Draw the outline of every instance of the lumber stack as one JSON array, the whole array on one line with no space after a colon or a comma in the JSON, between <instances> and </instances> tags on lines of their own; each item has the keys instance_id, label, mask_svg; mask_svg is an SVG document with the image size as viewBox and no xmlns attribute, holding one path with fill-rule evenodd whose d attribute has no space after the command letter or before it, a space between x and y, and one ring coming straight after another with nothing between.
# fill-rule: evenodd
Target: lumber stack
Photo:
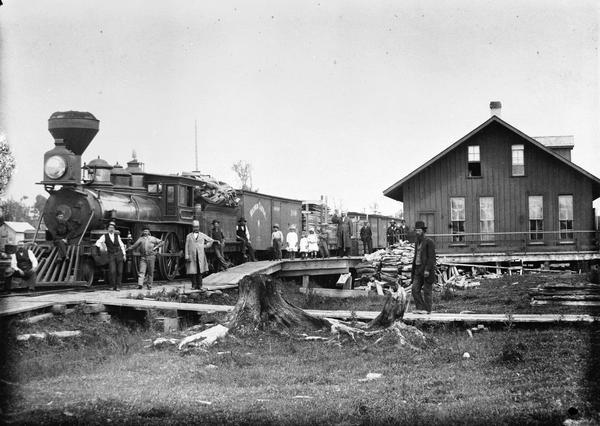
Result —
<instances>
[{"instance_id":1,"label":"lumber stack","mask_svg":"<svg viewBox=\"0 0 600 426\"><path fill-rule=\"evenodd\" d=\"M584 283L578 284L555 283L540 285L528 290L532 305L548 304L565 305L575 305L579 304L583 306L600 306L600 285Z\"/></svg>"},{"instance_id":2,"label":"lumber stack","mask_svg":"<svg viewBox=\"0 0 600 426\"><path fill-rule=\"evenodd\" d=\"M410 278L412 267L412 261L414 257L414 244L404 241L402 241L388 248L379 250L373 253L365 255L361 263L356 268L358 278L362 283L376 282L385 287L395 286L399 284L405 287L410 285Z\"/></svg>"}]
</instances>

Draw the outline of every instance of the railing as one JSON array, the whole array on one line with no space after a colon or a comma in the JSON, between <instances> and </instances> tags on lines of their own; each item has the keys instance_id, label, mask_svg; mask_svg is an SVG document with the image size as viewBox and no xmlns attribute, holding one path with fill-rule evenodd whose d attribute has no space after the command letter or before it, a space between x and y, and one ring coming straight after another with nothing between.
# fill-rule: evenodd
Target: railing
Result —
<instances>
[{"instance_id":1,"label":"railing","mask_svg":"<svg viewBox=\"0 0 600 426\"><path fill-rule=\"evenodd\" d=\"M599 232L592 230L573 230L563 231L543 231L474 233L427 234L436 244L436 249L440 252L471 252L475 253L496 252L522 252L555 251L598 251Z\"/></svg>"}]
</instances>

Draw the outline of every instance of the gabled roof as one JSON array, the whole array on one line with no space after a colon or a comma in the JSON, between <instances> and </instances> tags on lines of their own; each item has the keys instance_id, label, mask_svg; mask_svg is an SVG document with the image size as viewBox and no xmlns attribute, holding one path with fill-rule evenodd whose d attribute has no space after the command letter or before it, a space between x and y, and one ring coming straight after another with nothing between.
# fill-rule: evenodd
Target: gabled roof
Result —
<instances>
[{"instance_id":1,"label":"gabled roof","mask_svg":"<svg viewBox=\"0 0 600 426\"><path fill-rule=\"evenodd\" d=\"M29 231L35 231L35 229L33 226L26 222L5 221L4 224L9 227L14 231L18 233L21 233Z\"/></svg>"},{"instance_id":2,"label":"gabled roof","mask_svg":"<svg viewBox=\"0 0 600 426\"><path fill-rule=\"evenodd\" d=\"M441 152L421 166L394 184L383 191L384 195L395 200L402 201L403 197L402 185L425 169L468 140L473 136L485 128L493 123L497 123L520 136L532 144L583 175L593 181L594 199L600 195L600 179L563 157L535 139L527 135L509 124L497 116L495 114L479 126Z\"/></svg>"}]
</instances>

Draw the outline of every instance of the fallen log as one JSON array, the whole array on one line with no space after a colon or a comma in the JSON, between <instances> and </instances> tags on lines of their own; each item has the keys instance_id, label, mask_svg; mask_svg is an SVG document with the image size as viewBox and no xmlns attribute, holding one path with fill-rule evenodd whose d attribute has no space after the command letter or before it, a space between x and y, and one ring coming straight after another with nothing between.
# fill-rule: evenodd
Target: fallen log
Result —
<instances>
[{"instance_id":1,"label":"fallen log","mask_svg":"<svg viewBox=\"0 0 600 426\"><path fill-rule=\"evenodd\" d=\"M19 321L22 323L29 324L33 324L48 319L55 317L53 313L43 313L45 314L41 314L29 317Z\"/></svg>"},{"instance_id":2,"label":"fallen log","mask_svg":"<svg viewBox=\"0 0 600 426\"><path fill-rule=\"evenodd\" d=\"M185 338L179 343L178 348L180 350L190 344L195 343L195 346L199 346L208 347L214 344L217 340L226 336L229 331L229 328L219 324L208 329Z\"/></svg>"},{"instance_id":3,"label":"fallen log","mask_svg":"<svg viewBox=\"0 0 600 426\"><path fill-rule=\"evenodd\" d=\"M50 332L34 333L18 335L16 338L17 341L27 341L32 338L45 339L50 336L61 338L76 337L82 334L78 329L74 331L62 331Z\"/></svg>"}]
</instances>

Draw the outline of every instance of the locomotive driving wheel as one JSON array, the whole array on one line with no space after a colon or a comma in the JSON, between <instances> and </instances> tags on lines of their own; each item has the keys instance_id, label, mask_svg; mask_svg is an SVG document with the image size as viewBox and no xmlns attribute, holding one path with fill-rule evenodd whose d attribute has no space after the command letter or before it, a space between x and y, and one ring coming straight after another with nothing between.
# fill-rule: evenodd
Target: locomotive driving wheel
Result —
<instances>
[{"instance_id":1,"label":"locomotive driving wheel","mask_svg":"<svg viewBox=\"0 0 600 426\"><path fill-rule=\"evenodd\" d=\"M181 246L178 237L174 232L163 233L161 240L165 242L160 249L160 254L157 259L161 278L170 281L176 277L179 271L181 255Z\"/></svg>"},{"instance_id":2,"label":"locomotive driving wheel","mask_svg":"<svg viewBox=\"0 0 600 426\"><path fill-rule=\"evenodd\" d=\"M95 264L93 258L86 257L82 260L77 276L79 281L85 281L88 287L92 285L94 281L95 275Z\"/></svg>"}]
</instances>

